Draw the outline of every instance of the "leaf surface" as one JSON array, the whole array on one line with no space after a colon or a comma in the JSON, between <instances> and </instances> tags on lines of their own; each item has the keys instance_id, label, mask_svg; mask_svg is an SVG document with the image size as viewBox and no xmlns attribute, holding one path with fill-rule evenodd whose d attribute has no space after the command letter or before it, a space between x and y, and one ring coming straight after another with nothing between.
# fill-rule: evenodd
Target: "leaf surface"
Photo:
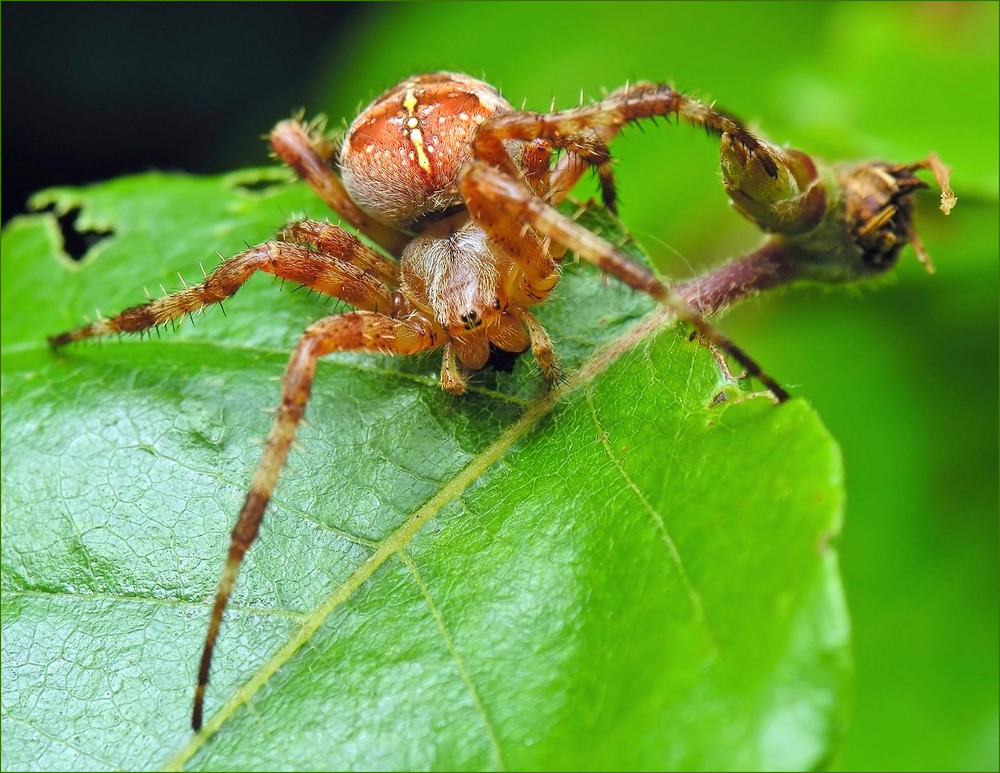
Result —
<instances>
[{"instance_id":1,"label":"leaf surface","mask_svg":"<svg viewBox=\"0 0 1000 773\"><path fill-rule=\"evenodd\" d=\"M557 293L538 310L567 371L567 384L547 395L526 356L511 374L482 373L462 400L446 396L437 385L438 354L406 359L342 353L323 360L299 443L240 577L221 635L207 697L208 732L193 739L187 727L198 655L230 530L269 426L286 358L307 322L340 308L260 276L226 304L151 341L123 340L49 352L44 337L77 325L98 306L107 314L143 300L143 290L200 279L199 268L267 238L291 215L323 216L311 193L260 170L214 178L151 174L39 195L56 211L17 219L3 233L2 505L3 765L4 769L106 769L181 766L197 769L445 769L810 768L827 760L842 731L849 633L834 550L843 498L839 451L802 399L777 407L728 383L712 356L639 296L568 260ZM56 215L77 210L76 229L113 232L76 264L64 254ZM589 222L617 240L610 220L591 214Z\"/></svg>"}]
</instances>

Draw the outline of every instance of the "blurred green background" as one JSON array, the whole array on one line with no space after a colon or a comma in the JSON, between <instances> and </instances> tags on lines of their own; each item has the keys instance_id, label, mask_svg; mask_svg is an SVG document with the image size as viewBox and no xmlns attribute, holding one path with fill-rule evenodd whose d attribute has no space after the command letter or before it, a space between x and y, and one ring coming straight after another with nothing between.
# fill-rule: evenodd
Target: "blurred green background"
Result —
<instances>
[{"instance_id":1,"label":"blurred green background","mask_svg":"<svg viewBox=\"0 0 1000 773\"><path fill-rule=\"evenodd\" d=\"M345 119L387 86L414 72L446 68L486 77L515 104L538 110L572 105L633 80L666 81L740 116L772 139L829 158L916 161L933 149L951 166L959 205L949 219L940 215L933 192L921 198L917 224L939 272L928 277L907 249L899 269L876 288L799 288L740 307L722 326L798 396L810 400L842 446L847 476L847 513L840 551L853 628L856 675L852 726L835 766L845 769L998 769L998 546L998 219L998 4L994 3L446 3L355 6L309 41L276 24L265 30L285 62L251 97L224 105L241 123L203 166L173 161L189 171L213 171L264 162L260 134L297 107ZM728 208L718 174L717 144L696 131L661 125L630 130L614 144L623 220L668 276L681 278L753 246L761 237ZM223 88L213 58L177 46L176 63L199 76L209 104ZM243 38L247 69L262 44L239 28L238 9L203 11L222 15L214 35ZM157 138L146 134L143 167L156 164ZM4 85L18 72L4 47ZM11 32L17 12L5 7L4 32ZM597 189L585 179L576 195L589 198ZM89 81L99 80L100 67L78 70ZM125 115L139 103L122 100ZM3 145L11 154L6 119Z\"/></svg>"}]
</instances>

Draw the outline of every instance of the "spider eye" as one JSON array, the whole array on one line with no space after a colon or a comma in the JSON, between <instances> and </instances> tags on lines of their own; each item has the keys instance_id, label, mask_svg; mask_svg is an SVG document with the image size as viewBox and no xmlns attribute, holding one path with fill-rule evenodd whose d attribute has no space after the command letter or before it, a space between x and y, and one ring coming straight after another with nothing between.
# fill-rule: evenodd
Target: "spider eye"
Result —
<instances>
[{"instance_id":1,"label":"spider eye","mask_svg":"<svg viewBox=\"0 0 1000 773\"><path fill-rule=\"evenodd\" d=\"M473 309L468 310L466 313L459 315L465 329L470 331L479 327L483 323L479 316L478 312Z\"/></svg>"},{"instance_id":2,"label":"spider eye","mask_svg":"<svg viewBox=\"0 0 1000 773\"><path fill-rule=\"evenodd\" d=\"M502 306L501 302L499 298L495 298L493 304L493 308L498 311L501 310Z\"/></svg>"}]
</instances>

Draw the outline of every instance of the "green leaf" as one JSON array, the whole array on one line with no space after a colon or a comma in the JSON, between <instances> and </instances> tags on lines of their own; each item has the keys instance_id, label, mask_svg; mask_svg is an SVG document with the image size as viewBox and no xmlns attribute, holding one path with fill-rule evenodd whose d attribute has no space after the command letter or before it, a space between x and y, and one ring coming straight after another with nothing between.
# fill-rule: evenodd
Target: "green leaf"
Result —
<instances>
[{"instance_id":1,"label":"green leaf","mask_svg":"<svg viewBox=\"0 0 1000 773\"><path fill-rule=\"evenodd\" d=\"M323 215L303 186L279 184L274 172L253 171L214 179L152 174L36 196L56 211L16 219L2 241L2 497L3 767L7 769L145 769L167 765L207 769L438 769L813 768L827 761L842 733L849 630L833 548L843 503L839 450L802 399L779 406L741 393L726 381L711 353L665 322L649 301L568 260L558 292L539 311L567 370L567 385L547 395L525 357L511 374L482 373L467 397L452 399L438 388L439 355L402 359L342 353L323 360L299 443L242 572L222 630L207 696L208 732L192 739L188 725L197 661L229 533L270 423L285 359L308 321L339 309L258 276L225 306L150 341L122 340L49 352L44 338L80 323L97 305L108 314L143 300L143 291L199 277L198 265L265 239L291 214ZM77 210L76 229L113 232L76 264L64 255L56 215Z\"/></svg>"}]
</instances>

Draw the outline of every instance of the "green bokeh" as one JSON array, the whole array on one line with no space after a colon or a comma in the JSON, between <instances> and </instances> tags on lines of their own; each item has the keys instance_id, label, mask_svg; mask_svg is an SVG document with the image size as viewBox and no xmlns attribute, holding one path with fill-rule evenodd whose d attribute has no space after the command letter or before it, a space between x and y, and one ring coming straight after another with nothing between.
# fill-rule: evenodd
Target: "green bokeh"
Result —
<instances>
[{"instance_id":1,"label":"green bokeh","mask_svg":"<svg viewBox=\"0 0 1000 773\"><path fill-rule=\"evenodd\" d=\"M780 3L726 4L674 3L426 4L374 8L360 28L332 41L327 72L317 72L314 109L344 116L404 75L442 67L486 76L513 102L537 109L569 105L633 79L660 80L711 99L757 126L771 138L831 158L913 161L934 150L954 168L953 184L961 203L948 220L937 211L932 194L921 199L918 225L939 270L929 278L906 252L901 269L878 289L803 289L733 312L724 327L771 370L814 404L843 448L847 476L847 509L842 561L853 622L856 675L853 721L838 765L846 769L998 769L998 393L998 4ZM753 243L757 235L727 209L718 179L714 145L696 132L671 128L636 130L615 144L624 222L668 272L678 277ZM593 195L586 181L578 195Z\"/></svg>"}]
</instances>

